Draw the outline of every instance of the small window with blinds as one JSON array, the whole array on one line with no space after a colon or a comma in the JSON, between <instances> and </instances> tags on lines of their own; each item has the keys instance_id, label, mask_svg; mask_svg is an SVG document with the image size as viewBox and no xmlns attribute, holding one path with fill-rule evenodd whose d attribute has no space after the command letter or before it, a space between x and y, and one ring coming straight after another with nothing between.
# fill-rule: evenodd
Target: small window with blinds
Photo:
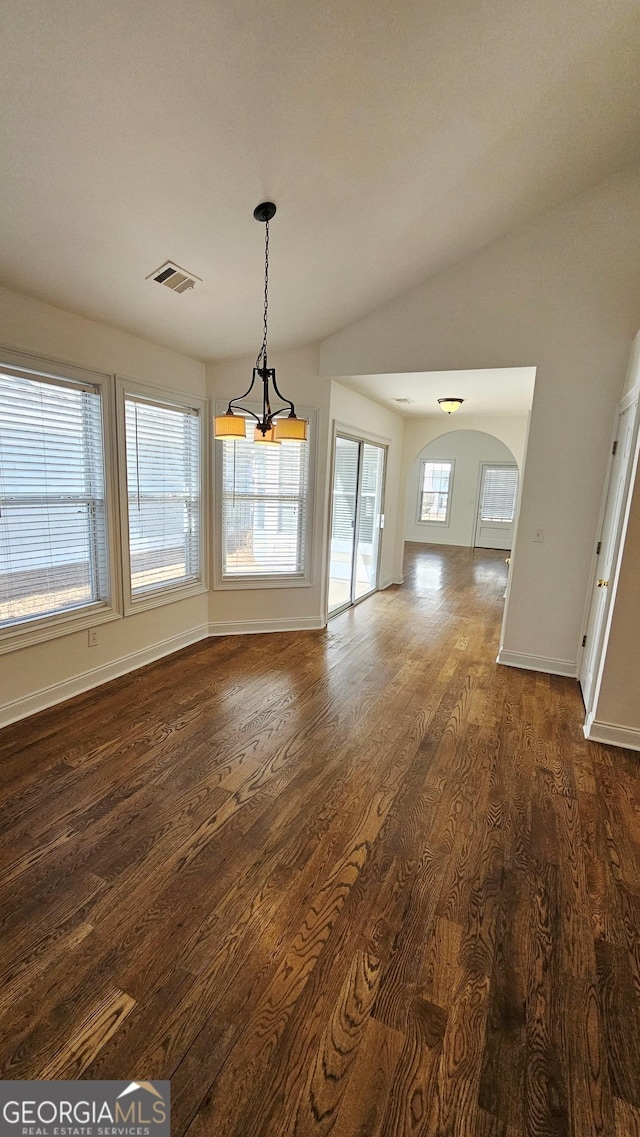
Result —
<instances>
[{"instance_id":1,"label":"small window with blinds","mask_svg":"<svg viewBox=\"0 0 640 1137\"><path fill-rule=\"evenodd\" d=\"M274 582L304 577L306 568L308 512L309 451L310 443L284 441L277 446L253 442L254 422L247 418L245 439L218 443L222 450L222 581L267 577Z\"/></svg>"},{"instance_id":2,"label":"small window with blinds","mask_svg":"<svg viewBox=\"0 0 640 1137\"><path fill-rule=\"evenodd\" d=\"M103 434L103 408L101 386L45 375L19 373L18 368L0 367L0 630L26 631L36 621L73 614L107 604L109 589Z\"/></svg>"},{"instance_id":3,"label":"small window with blinds","mask_svg":"<svg viewBox=\"0 0 640 1137\"><path fill-rule=\"evenodd\" d=\"M431 522L447 524L449 520L453 461L423 461L421 474L418 513L418 520L422 522Z\"/></svg>"},{"instance_id":4,"label":"small window with blinds","mask_svg":"<svg viewBox=\"0 0 640 1137\"><path fill-rule=\"evenodd\" d=\"M481 522L506 523L513 522L515 509L518 481L518 470L516 465L504 465L491 466L483 465L481 493L480 518Z\"/></svg>"},{"instance_id":5,"label":"small window with blinds","mask_svg":"<svg viewBox=\"0 0 640 1137\"><path fill-rule=\"evenodd\" d=\"M130 593L132 602L149 599L199 583L202 576L201 553L201 414L199 408L155 400L131 391L125 391L124 404Z\"/></svg>"}]
</instances>

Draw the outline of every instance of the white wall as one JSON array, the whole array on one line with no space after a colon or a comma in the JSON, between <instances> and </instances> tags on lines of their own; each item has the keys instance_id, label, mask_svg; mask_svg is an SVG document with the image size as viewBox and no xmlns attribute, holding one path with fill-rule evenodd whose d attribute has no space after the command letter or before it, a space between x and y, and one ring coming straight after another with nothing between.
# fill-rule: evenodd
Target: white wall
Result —
<instances>
[{"instance_id":1,"label":"white wall","mask_svg":"<svg viewBox=\"0 0 640 1137\"><path fill-rule=\"evenodd\" d=\"M202 396L206 395L206 375L203 363L148 341L0 287L0 344L4 347L40 355L63 362L116 373L140 381L181 390Z\"/></svg>"},{"instance_id":2,"label":"white wall","mask_svg":"<svg viewBox=\"0 0 640 1137\"><path fill-rule=\"evenodd\" d=\"M634 166L477 254L326 340L321 347L321 371L325 376L513 366L537 366L517 543L503 641L503 658L574 675L613 412L621 392L630 347L640 319L640 166ZM545 528L544 543L532 541L536 528Z\"/></svg>"},{"instance_id":3,"label":"white wall","mask_svg":"<svg viewBox=\"0 0 640 1137\"><path fill-rule=\"evenodd\" d=\"M270 365L275 367L278 386L299 407L315 408L317 412L316 456L314 510L311 535L312 576L311 585L285 588L245 588L212 590L209 596L209 619L212 633L265 631L293 627L321 627L323 623L325 569L324 564L324 549L327 525L325 492L329 430L330 381L318 379L319 347L311 347L278 353L269 358ZM207 387L212 403L226 404L230 398L237 397L248 389L256 356L224 361L207 366ZM256 400L261 401L261 389Z\"/></svg>"},{"instance_id":4,"label":"white wall","mask_svg":"<svg viewBox=\"0 0 640 1137\"><path fill-rule=\"evenodd\" d=\"M99 625L99 646L88 648L87 630L77 631L37 645L21 648L0 656L0 723L6 722L82 691L206 635L207 598L204 594ZM72 364L120 374L130 378L199 395L207 393L204 364L145 341L0 288L0 344L4 347Z\"/></svg>"},{"instance_id":5,"label":"white wall","mask_svg":"<svg viewBox=\"0 0 640 1137\"><path fill-rule=\"evenodd\" d=\"M332 422L339 426L350 428L352 432L386 444L388 448L385 482L385 525L382 535L380 562L380 587L385 589L390 583L402 583L403 542L402 513L403 488L402 475L402 460L404 429L404 421L400 415L334 381L331 385L330 415ZM328 477L326 488L327 501L330 501L331 487Z\"/></svg>"},{"instance_id":6,"label":"white wall","mask_svg":"<svg viewBox=\"0 0 640 1137\"><path fill-rule=\"evenodd\" d=\"M460 427L456 430L450 430L431 440L420 451L409 470L405 508L405 540L470 547L474 545L481 464L485 462L515 462L515 457L512 451L495 436L477 429L464 429ZM447 524L436 522L422 522L418 520L421 464L424 460L435 461L454 461L449 518Z\"/></svg>"}]
</instances>

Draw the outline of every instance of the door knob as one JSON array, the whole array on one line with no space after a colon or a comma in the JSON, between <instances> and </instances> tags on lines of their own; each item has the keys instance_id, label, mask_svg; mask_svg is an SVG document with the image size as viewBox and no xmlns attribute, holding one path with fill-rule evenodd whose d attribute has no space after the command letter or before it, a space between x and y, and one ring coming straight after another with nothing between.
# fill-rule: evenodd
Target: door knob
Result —
<instances>
[{"instance_id":1,"label":"door knob","mask_svg":"<svg viewBox=\"0 0 640 1137\"><path fill-rule=\"evenodd\" d=\"M598 579L597 583L597 587L601 588L602 587L608 587L608 580L600 579Z\"/></svg>"}]
</instances>

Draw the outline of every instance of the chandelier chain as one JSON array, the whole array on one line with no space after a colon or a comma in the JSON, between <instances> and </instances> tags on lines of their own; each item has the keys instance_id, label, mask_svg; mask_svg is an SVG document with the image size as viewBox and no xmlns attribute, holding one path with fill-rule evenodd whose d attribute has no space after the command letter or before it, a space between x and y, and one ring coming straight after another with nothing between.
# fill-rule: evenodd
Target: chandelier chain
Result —
<instances>
[{"instance_id":1,"label":"chandelier chain","mask_svg":"<svg viewBox=\"0 0 640 1137\"><path fill-rule=\"evenodd\" d=\"M265 221L265 266L264 289L264 311L263 316L264 332L262 345L256 361L256 367L260 367L260 360L264 366L266 366L267 356L268 316L268 285L269 263L269 221Z\"/></svg>"}]
</instances>

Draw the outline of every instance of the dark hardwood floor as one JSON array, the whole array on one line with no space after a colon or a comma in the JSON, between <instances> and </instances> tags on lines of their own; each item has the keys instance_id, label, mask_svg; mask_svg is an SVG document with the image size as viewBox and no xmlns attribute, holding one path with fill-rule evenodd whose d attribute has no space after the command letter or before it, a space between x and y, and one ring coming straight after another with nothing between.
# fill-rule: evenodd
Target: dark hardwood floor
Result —
<instances>
[{"instance_id":1,"label":"dark hardwood floor","mask_svg":"<svg viewBox=\"0 0 640 1137\"><path fill-rule=\"evenodd\" d=\"M392 587L332 621L327 631L210 640L2 732L0 1078L172 1078L173 1134L194 1137L379 1137L640 1134L640 755L584 742L580 694L574 681L495 666L506 569L502 553L409 545L405 587Z\"/></svg>"}]
</instances>

